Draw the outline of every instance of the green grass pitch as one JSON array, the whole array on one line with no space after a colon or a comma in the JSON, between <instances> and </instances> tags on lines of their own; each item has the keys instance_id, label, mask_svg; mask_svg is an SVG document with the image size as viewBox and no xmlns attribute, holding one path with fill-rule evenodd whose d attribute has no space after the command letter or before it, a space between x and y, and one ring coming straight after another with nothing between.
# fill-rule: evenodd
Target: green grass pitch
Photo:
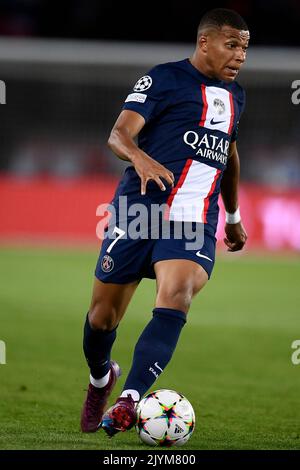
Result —
<instances>
[{"instance_id":1,"label":"green grass pitch","mask_svg":"<svg viewBox=\"0 0 300 470\"><path fill-rule=\"evenodd\" d=\"M194 301L177 349L171 362L153 387L175 389L186 395L193 405L196 413L196 428L192 437L183 449L300 449L300 367L291 363L291 343L300 337L300 258L238 256L232 253L218 258L212 279ZM88 372L82 352L82 327L90 299L97 250L27 249L2 247L0 251L0 339L6 343L6 364L0 365L0 449L150 449L140 443L134 429L110 440L101 432L86 436L79 431L79 417L88 381ZM123 368L123 374L113 392L111 402L117 397L130 366L133 349L138 335L150 318L155 294L155 283L145 279L139 287L125 317L120 325L113 355Z\"/></svg>"}]
</instances>

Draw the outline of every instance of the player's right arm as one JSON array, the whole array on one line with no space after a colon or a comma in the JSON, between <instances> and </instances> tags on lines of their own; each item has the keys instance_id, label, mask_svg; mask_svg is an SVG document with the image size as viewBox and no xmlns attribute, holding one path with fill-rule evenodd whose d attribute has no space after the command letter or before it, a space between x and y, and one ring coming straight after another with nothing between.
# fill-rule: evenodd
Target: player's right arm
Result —
<instances>
[{"instance_id":1,"label":"player's right arm","mask_svg":"<svg viewBox=\"0 0 300 470\"><path fill-rule=\"evenodd\" d=\"M123 110L119 116L111 132L108 142L109 148L121 159L132 163L141 180L141 194L146 194L146 188L148 181L152 180L155 181L161 190L165 191L166 187L161 179L162 177L169 185L174 186L174 177L173 173L148 155L136 145L134 139L145 125L145 120L141 114L128 110Z\"/></svg>"},{"instance_id":2,"label":"player's right arm","mask_svg":"<svg viewBox=\"0 0 300 470\"><path fill-rule=\"evenodd\" d=\"M143 116L135 111L127 110L123 110L120 114L111 132L108 142L109 148L121 159L132 163L141 180L141 194L144 195L146 191L147 182L151 180L155 181L161 190L165 191L166 188L162 180L173 187L174 183L174 177L173 173L152 158L138 147L135 142L134 139L145 125L145 120Z\"/></svg>"}]
</instances>

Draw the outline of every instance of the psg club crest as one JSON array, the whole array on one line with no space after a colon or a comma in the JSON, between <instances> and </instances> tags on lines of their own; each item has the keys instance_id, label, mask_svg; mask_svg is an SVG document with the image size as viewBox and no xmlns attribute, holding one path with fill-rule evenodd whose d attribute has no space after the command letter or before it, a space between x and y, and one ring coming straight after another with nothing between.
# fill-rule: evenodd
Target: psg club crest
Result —
<instances>
[{"instance_id":1,"label":"psg club crest","mask_svg":"<svg viewBox=\"0 0 300 470\"><path fill-rule=\"evenodd\" d=\"M150 88L152 84L152 79L151 77L146 75L146 76L141 77L136 83L133 89L137 92L142 92Z\"/></svg>"},{"instance_id":2,"label":"psg club crest","mask_svg":"<svg viewBox=\"0 0 300 470\"><path fill-rule=\"evenodd\" d=\"M217 111L219 115L224 113L225 111L225 106L224 102L220 99L219 98L215 98L213 102L213 104Z\"/></svg>"},{"instance_id":3,"label":"psg club crest","mask_svg":"<svg viewBox=\"0 0 300 470\"><path fill-rule=\"evenodd\" d=\"M112 258L108 255L105 255L102 259L101 263L101 267L103 271L107 273L112 271L114 267L114 262Z\"/></svg>"}]
</instances>

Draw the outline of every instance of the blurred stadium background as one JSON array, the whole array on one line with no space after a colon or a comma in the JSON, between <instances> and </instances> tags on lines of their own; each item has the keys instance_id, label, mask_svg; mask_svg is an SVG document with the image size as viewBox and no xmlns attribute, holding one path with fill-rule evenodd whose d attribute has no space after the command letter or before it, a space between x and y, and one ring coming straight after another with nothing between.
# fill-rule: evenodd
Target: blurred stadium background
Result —
<instances>
[{"instance_id":1,"label":"blurred stadium background","mask_svg":"<svg viewBox=\"0 0 300 470\"><path fill-rule=\"evenodd\" d=\"M6 105L0 105L1 133L0 182L0 337L7 345L7 366L0 366L2 378L2 419L7 427L0 432L0 448L99 448L98 440L72 435L83 396L80 392L87 375L80 347L83 316L88 305L94 267L100 242L96 237L97 205L110 201L118 180L127 165L115 157L106 146L108 135L124 100L136 80L155 64L188 57L193 52L195 31L203 10L191 6L188 18L184 18L178 2L173 2L170 10L161 5L160 14L141 11L138 23L134 22L135 3L129 12L121 6L117 16L106 2L62 2L60 12L51 7L51 1L0 1L0 79L6 83ZM240 124L238 144L241 162L241 211L249 237L246 251L231 262L225 254L216 270L216 284L209 286L194 309L204 309L200 319L192 315L203 341L201 354L212 353L205 365L201 384L209 383L200 400L205 408L210 399L218 403L216 387L222 386L224 409L219 405L216 419L221 421L229 402L238 398L228 390L241 379L245 401L249 390L253 393L252 409L255 419L239 429L233 419L231 429L220 430L211 414L206 421L211 425L196 443L194 448L299 448L299 404L293 391L296 383L299 388L299 370L295 372L289 358L291 341L300 337L299 303L300 203L300 107L292 103L292 81L300 79L299 42L296 25L300 18L299 1L289 2L223 2L215 6L236 8L248 21L252 36L247 62L238 79L247 92L247 106ZM224 361L236 361L229 343L237 344L241 363L248 360L248 352L242 346L256 344L250 365L251 385L244 383L244 370L231 366L228 383L214 384L210 374L227 374L226 366L221 368L210 346L210 340L224 347ZM145 307L150 312L154 294L153 284L146 282L131 309L131 316L123 328L135 337L146 320L137 317ZM257 390L266 373L259 370L263 363L284 388L277 389L269 376L260 393L276 396L276 406L269 408ZM171 365L161 384L174 388L182 385ZM57 430L60 421L50 417L57 408L68 432L63 441ZM264 430L263 418L271 413L277 416L280 438L267 418L268 431ZM80 391L70 400L55 395L55 380L59 384L59 393L70 393L70 387ZM125 369L129 367L131 357L122 341L116 352L124 356ZM231 303L231 294L238 300L241 311L233 313L225 302ZM15 435L25 421L28 425L26 438ZM186 393L192 402L198 400L197 391L189 387ZM217 238L222 239L224 215L222 210ZM276 407L284 399L282 414L288 420L284 424ZM187 354L189 344L187 335L181 346L181 353ZM238 294L230 282L230 275L238 284ZM22 340L15 334L19 327L25 332ZM146 23L152 26L142 28L140 23L149 14ZM222 294L223 298L215 300L214 289ZM257 420L262 427L254 439ZM239 413L250 411L240 404ZM39 402L40 385L45 393ZM60 329L71 331L65 338ZM273 344L270 324L275 330ZM269 355L264 363L264 347ZM15 406L15 414L11 422L11 411ZM62 390L65 376L67 390ZM129 438L127 448L134 446Z\"/></svg>"},{"instance_id":2,"label":"blurred stadium background","mask_svg":"<svg viewBox=\"0 0 300 470\"><path fill-rule=\"evenodd\" d=\"M96 242L95 228L97 223L96 208L100 203L109 202L119 177L126 166L110 152L106 145L110 130L126 96L137 79L157 63L188 57L194 49L192 45L170 45L99 42L17 39L0 40L1 79L6 83L7 104L1 107L2 153L0 167L0 238L9 240L54 239ZM247 90L247 107L241 120L238 143L241 162L241 209L249 235L248 248L300 250L300 176L299 135L300 118L299 107L291 102L292 83L300 73L299 51L294 49L261 48L253 46L250 50L245 68L241 73L239 81Z\"/></svg>"}]
</instances>

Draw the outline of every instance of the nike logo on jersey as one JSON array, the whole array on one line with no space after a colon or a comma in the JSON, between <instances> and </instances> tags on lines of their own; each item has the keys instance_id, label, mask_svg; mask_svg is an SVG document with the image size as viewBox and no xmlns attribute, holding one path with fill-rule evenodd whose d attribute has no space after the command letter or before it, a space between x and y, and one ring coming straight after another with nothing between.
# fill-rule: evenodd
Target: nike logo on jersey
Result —
<instances>
[{"instance_id":1,"label":"nike logo on jersey","mask_svg":"<svg viewBox=\"0 0 300 470\"><path fill-rule=\"evenodd\" d=\"M220 121L214 121L214 119L213 117L210 121L211 126L212 125L216 125L222 123L226 122L224 120Z\"/></svg>"},{"instance_id":2,"label":"nike logo on jersey","mask_svg":"<svg viewBox=\"0 0 300 470\"><path fill-rule=\"evenodd\" d=\"M200 251L198 251L197 253L196 251L196 256L206 259L212 262L212 259L211 259L207 256L200 253Z\"/></svg>"}]
</instances>

